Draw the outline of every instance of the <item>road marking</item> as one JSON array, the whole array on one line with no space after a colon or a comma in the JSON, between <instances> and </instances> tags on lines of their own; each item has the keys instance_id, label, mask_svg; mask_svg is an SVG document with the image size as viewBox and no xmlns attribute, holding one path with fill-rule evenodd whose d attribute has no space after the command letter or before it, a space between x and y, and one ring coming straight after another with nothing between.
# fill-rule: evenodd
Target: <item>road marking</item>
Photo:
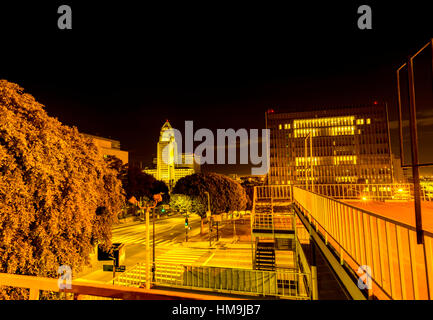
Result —
<instances>
[{"instance_id":1,"label":"road marking","mask_svg":"<svg viewBox=\"0 0 433 320\"><path fill-rule=\"evenodd\" d=\"M209 258L201 265L204 266L211 260L211 257L212 259L215 254L215 252L213 252Z\"/></svg>"}]
</instances>

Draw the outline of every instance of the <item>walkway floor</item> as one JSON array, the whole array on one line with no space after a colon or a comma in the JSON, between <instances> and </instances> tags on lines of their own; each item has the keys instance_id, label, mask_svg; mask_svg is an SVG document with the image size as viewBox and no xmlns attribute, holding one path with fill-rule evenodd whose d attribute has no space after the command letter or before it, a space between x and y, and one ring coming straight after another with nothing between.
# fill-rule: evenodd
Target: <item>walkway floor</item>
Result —
<instances>
[{"instance_id":1,"label":"walkway floor","mask_svg":"<svg viewBox=\"0 0 433 320\"><path fill-rule=\"evenodd\" d=\"M415 216L414 201L388 201L384 202L378 201L350 201L348 200L344 202L349 204L391 219L413 226L415 226ZM433 202L422 201L421 205L423 229L430 232L433 232Z\"/></svg>"}]
</instances>

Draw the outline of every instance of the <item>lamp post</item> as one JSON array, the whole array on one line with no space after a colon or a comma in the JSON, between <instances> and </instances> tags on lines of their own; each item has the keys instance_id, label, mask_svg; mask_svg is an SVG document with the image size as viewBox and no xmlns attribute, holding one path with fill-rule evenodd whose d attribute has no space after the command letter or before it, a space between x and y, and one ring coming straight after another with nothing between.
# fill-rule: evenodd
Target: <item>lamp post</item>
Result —
<instances>
[{"instance_id":1,"label":"lamp post","mask_svg":"<svg viewBox=\"0 0 433 320\"><path fill-rule=\"evenodd\" d=\"M146 289L150 289L150 270L149 266L150 260L150 248L149 244L150 240L149 222L150 218L149 217L149 213L150 209L154 209L156 206L158 202L162 201L162 197L161 194L156 194L153 196L154 202L153 206L149 206L145 207L140 204L139 205L140 209L146 209L146 254L145 258L146 264ZM152 267L153 279L155 279L154 274L155 276L155 255L153 255L153 265ZM155 252L155 246L152 251ZM153 246L155 244L155 240L154 242Z\"/></svg>"},{"instance_id":2,"label":"lamp post","mask_svg":"<svg viewBox=\"0 0 433 320\"><path fill-rule=\"evenodd\" d=\"M420 163L418 157L418 139L417 118L417 114L415 94L414 60L414 58L427 48L431 47L432 56L431 71L433 76L433 38L418 51L418 52L413 55L408 57L407 62L400 66L397 70L397 92L399 116L399 129L400 153L402 168L411 168L414 187L414 199L415 221L417 240L417 244L424 244L424 233L422 225L421 193L419 168L424 166L426 167L433 166L433 163ZM408 102L410 111L409 124L411 144L411 164L406 164L404 159L403 138L402 111L402 107L400 81L400 71L405 67L407 68L408 86Z\"/></svg>"},{"instance_id":3,"label":"lamp post","mask_svg":"<svg viewBox=\"0 0 433 320\"><path fill-rule=\"evenodd\" d=\"M152 226L153 233L152 238L153 242L152 244L153 248L152 263L152 279L154 283L155 281L155 206L153 209L153 218L152 216L153 224L153 228Z\"/></svg>"},{"instance_id":4,"label":"lamp post","mask_svg":"<svg viewBox=\"0 0 433 320\"><path fill-rule=\"evenodd\" d=\"M152 278L154 282L155 280L155 261L156 255L155 250L156 246L155 241L155 208L157 203L162 201L162 193L163 195L162 191L161 193L154 195L155 205L153 208L153 245L153 249L152 274Z\"/></svg>"},{"instance_id":5,"label":"lamp post","mask_svg":"<svg viewBox=\"0 0 433 320\"><path fill-rule=\"evenodd\" d=\"M208 203L208 209L207 214L209 230L209 246L211 246L211 218L210 201L210 196L208 192L207 191L203 192L207 195Z\"/></svg>"},{"instance_id":6,"label":"lamp post","mask_svg":"<svg viewBox=\"0 0 433 320\"><path fill-rule=\"evenodd\" d=\"M312 135L311 130L307 135L304 140L305 151L305 155L304 157L305 163L304 167L305 169L305 173L306 189L308 190L307 168L307 156L308 152L307 149L308 141L308 137L310 140L310 159L311 159L310 163L310 167L311 175L310 173L311 179L311 191L314 192L314 185L313 166L313 161L312 154L313 156L312 145Z\"/></svg>"}]
</instances>

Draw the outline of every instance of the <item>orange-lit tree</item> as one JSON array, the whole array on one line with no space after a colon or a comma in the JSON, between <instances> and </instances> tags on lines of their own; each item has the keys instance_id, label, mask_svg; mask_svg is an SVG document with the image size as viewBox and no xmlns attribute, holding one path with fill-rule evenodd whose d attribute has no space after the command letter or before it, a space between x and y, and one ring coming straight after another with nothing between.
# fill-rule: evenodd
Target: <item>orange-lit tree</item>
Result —
<instances>
[{"instance_id":1,"label":"orange-lit tree","mask_svg":"<svg viewBox=\"0 0 433 320\"><path fill-rule=\"evenodd\" d=\"M110 244L111 228L124 201L122 186L116 172L108 167L91 140L79 134L78 130L61 124L57 119L48 116L43 106L16 84L0 79L0 272L56 277L59 265L69 265L75 273L89 262L89 255L97 242L107 248ZM23 290L12 290L4 288L0 290L0 298L19 298L27 293Z\"/></svg>"},{"instance_id":2,"label":"orange-lit tree","mask_svg":"<svg viewBox=\"0 0 433 320\"><path fill-rule=\"evenodd\" d=\"M237 182L227 176L215 173L198 173L184 177L178 180L172 192L172 197L176 194L180 194L188 196L191 198L188 202L188 208L191 207L191 211L196 213L202 217L202 234L203 232L203 220L206 216L207 206L207 196L204 192L209 192L210 198L210 206L212 214L219 214L223 212L245 210L247 203L247 196L243 187ZM180 198L179 201L185 201L184 199Z\"/></svg>"}]
</instances>

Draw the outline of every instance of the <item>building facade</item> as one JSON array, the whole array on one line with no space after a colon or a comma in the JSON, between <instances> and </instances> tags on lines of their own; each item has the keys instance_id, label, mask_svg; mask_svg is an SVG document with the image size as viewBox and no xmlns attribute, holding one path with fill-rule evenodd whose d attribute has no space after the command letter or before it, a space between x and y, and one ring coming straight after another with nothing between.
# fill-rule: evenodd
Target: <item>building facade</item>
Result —
<instances>
[{"instance_id":1,"label":"building facade","mask_svg":"<svg viewBox=\"0 0 433 320\"><path fill-rule=\"evenodd\" d=\"M172 183L175 179L175 160L177 157L177 145L175 139L174 133L170 124L167 120L162 127L160 132L160 136L157 145L157 179L164 181L168 185Z\"/></svg>"},{"instance_id":2,"label":"building facade","mask_svg":"<svg viewBox=\"0 0 433 320\"><path fill-rule=\"evenodd\" d=\"M148 168L143 170L144 172L153 176L157 179L165 182L170 189L175 185L178 180L185 176L200 172L200 162L197 156L193 154L183 153L178 153L178 146L176 142L173 129L169 122L167 120L161 128L159 140L157 144L157 158L154 160L155 168Z\"/></svg>"},{"instance_id":3,"label":"building facade","mask_svg":"<svg viewBox=\"0 0 433 320\"><path fill-rule=\"evenodd\" d=\"M385 105L374 104L369 106L310 111L291 113L279 113L271 112L266 114L266 125L270 132L270 169L268 177L268 184L304 184L308 183L321 184L354 183L393 183L393 174L390 147L388 119L387 109Z\"/></svg>"},{"instance_id":4,"label":"building facade","mask_svg":"<svg viewBox=\"0 0 433 320\"><path fill-rule=\"evenodd\" d=\"M91 139L92 139L93 143L97 146L99 153L104 157L110 155L115 156L120 159L123 163L123 164L127 164L129 160L129 153L120 149L120 141L106 138L83 133L82 135L83 135Z\"/></svg>"}]
</instances>

